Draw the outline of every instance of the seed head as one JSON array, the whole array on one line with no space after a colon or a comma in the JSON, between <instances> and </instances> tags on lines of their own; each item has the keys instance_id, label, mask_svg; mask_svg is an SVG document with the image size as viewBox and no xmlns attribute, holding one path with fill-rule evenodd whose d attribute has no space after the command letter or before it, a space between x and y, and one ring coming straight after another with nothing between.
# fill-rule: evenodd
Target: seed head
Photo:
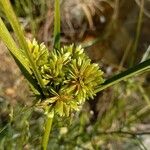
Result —
<instances>
[{"instance_id":1,"label":"seed head","mask_svg":"<svg viewBox=\"0 0 150 150\"><path fill-rule=\"evenodd\" d=\"M100 69L98 65L94 63L92 63L88 56L85 54L84 49L80 46L76 46L72 45L63 47L59 50L55 49L51 51L47 50L43 43L39 45L34 39L33 42L28 42L29 47L32 55L42 77L45 86L46 92L45 99L40 98L37 104L37 106L45 110L49 110L54 112L61 116L69 116L70 112L75 110L79 110L83 103L90 98L94 97L96 93L95 90L103 81L103 73Z\"/></svg>"}]
</instances>

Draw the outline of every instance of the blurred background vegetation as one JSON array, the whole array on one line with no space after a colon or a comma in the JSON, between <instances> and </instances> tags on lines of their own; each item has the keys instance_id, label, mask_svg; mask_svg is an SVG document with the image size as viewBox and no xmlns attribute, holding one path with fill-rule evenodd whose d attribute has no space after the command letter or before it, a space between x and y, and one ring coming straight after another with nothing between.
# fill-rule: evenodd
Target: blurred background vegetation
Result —
<instances>
[{"instance_id":1,"label":"blurred background vegetation","mask_svg":"<svg viewBox=\"0 0 150 150\"><path fill-rule=\"evenodd\" d=\"M137 77L131 78L102 92L98 93L94 100L87 101L82 110L74 114L69 118L62 118L56 117L53 126L52 134L50 138L49 149L55 150L60 149L68 150L72 149L87 150L126 150L130 149L135 150L148 150L150 146L150 73L146 73ZM86 52L92 60L100 65L105 74L105 78L108 78L115 74L128 68L140 62L147 51L150 41L150 0L72 0L61 0L61 41L62 45L71 43L80 44L84 47ZM0 42L0 128L0 150L12 150L19 149L28 150L33 149L37 150L40 149L41 136L43 133L43 125L44 121L42 113L32 107L32 94L29 89L14 61L9 54L2 42ZM11 0L12 4L21 24L25 29L27 38L36 38L38 41L43 42L51 49L53 44L53 30L54 0ZM9 24L5 21L10 31L12 30ZM4 15L0 11L0 15L5 20Z\"/></svg>"}]
</instances>

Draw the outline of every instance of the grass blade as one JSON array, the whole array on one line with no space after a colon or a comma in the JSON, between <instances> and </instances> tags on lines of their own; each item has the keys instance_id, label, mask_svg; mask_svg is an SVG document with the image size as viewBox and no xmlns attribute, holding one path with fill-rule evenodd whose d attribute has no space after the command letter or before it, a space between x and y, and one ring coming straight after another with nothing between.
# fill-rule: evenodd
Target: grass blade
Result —
<instances>
[{"instance_id":1,"label":"grass blade","mask_svg":"<svg viewBox=\"0 0 150 150\"><path fill-rule=\"evenodd\" d=\"M14 12L9 0L1 0L0 4L1 2L3 9L3 10L6 16L12 27L14 31L17 36L18 41L21 49L23 50L26 55L27 59L28 59L33 70L35 76L41 88L44 89L44 84L40 74L37 67L36 66L31 54L30 54L27 43L25 39L23 30L22 30L18 20Z\"/></svg>"},{"instance_id":2,"label":"grass blade","mask_svg":"<svg viewBox=\"0 0 150 150\"><path fill-rule=\"evenodd\" d=\"M128 69L128 70L125 71L116 75L111 78L107 80L102 84L101 85L98 89L97 87L96 93L97 92L101 91L107 88L120 82L121 81L122 81L130 77L132 77L139 74L143 73L143 72L148 70L149 72L150 68L150 59L148 60L143 62L139 64L138 65Z\"/></svg>"},{"instance_id":3,"label":"grass blade","mask_svg":"<svg viewBox=\"0 0 150 150\"><path fill-rule=\"evenodd\" d=\"M60 49L60 0L55 0L55 5L54 20L54 48L59 49Z\"/></svg>"},{"instance_id":4,"label":"grass blade","mask_svg":"<svg viewBox=\"0 0 150 150\"><path fill-rule=\"evenodd\" d=\"M30 84L30 86L35 87L33 88L39 91L40 91L39 87L37 83L32 77L31 75L31 71L28 65L28 64L24 58L22 52L17 49L19 49L16 44L6 27L1 18L0 19L0 38L5 44L9 50L11 54L15 60L22 73L28 81Z\"/></svg>"},{"instance_id":5,"label":"grass blade","mask_svg":"<svg viewBox=\"0 0 150 150\"><path fill-rule=\"evenodd\" d=\"M15 42L11 36L9 32L6 27L1 18L0 19L0 37L2 40L6 45L12 54L21 62L22 62L23 66L25 67L27 71L31 73L30 69L27 64L25 60L22 56L22 52L17 50L19 49L17 46Z\"/></svg>"}]
</instances>

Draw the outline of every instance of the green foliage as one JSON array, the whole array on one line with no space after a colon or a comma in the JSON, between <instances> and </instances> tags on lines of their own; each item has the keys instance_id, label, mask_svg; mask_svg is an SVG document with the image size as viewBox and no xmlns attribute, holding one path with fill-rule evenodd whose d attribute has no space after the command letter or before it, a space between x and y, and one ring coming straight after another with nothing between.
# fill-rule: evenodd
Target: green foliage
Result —
<instances>
[{"instance_id":1,"label":"green foliage","mask_svg":"<svg viewBox=\"0 0 150 150\"><path fill-rule=\"evenodd\" d=\"M86 100L91 99L96 95L96 93L124 80L128 78L150 70L150 60L147 60L109 79L104 81L102 72L97 64L91 62L90 58L85 54L84 49L80 46L71 45L69 46L60 47L60 7L59 0L55 1L55 12L54 35L54 48L50 52L43 43L39 44L36 40L30 41L26 41L23 30L20 26L19 22L13 11L11 6L8 0L2 0L0 3L2 5L2 9L11 25L16 35L19 45L16 44L1 19L0 20L0 37L6 45L10 51L10 52L16 61L23 74L29 82L32 90L37 99L36 108L43 109L47 116L47 120L44 133L43 144L44 150L46 149L52 124L52 120L55 114L63 119L63 117L71 117L72 112L80 110ZM90 144L90 149L97 149L105 144L105 143L110 142L110 137L105 137L108 133L114 138L119 139L116 135L118 133L122 135L121 130L135 139L136 135L125 132L127 126L129 127L131 123L142 116L149 111L149 105L141 109L140 105L135 107L134 111L128 113L130 118L126 118L125 122L121 117L125 114L125 109L127 104L124 100L131 97L122 97L118 94L125 92L130 93L121 86L115 90L112 91L116 94L112 94L112 103L110 102L107 110L101 117L97 118L97 123L94 122L90 127L90 112L87 111L79 115L70 127L64 127L60 132L58 126L54 124L56 127L56 131L52 135L60 135L54 137L50 142L55 149L59 149L60 145L64 148L71 149L75 148L86 149ZM29 131L29 126L35 130L43 126L41 123L36 124L36 118L32 123L28 120L32 111L25 112L21 109L22 114L15 120L13 111L8 112L8 120L6 120L6 124L0 127L0 137L1 139L0 144L2 148L9 143L10 147L7 149L14 149L17 144L21 150L24 145L30 148L36 146L36 141L37 139L39 146L41 142L41 134L44 129L39 129L38 136L36 132ZM133 90L136 87L130 85L129 90ZM145 94L144 99L149 103L147 96ZM58 118L54 122L59 124L59 123ZM61 119L61 125L63 124L65 121ZM113 133L114 128L119 130L114 132ZM140 84L140 91L143 91ZM19 114L19 110L15 115ZM106 132L108 130L113 132ZM6 108L12 110L12 108ZM33 122L34 128L32 125Z\"/></svg>"},{"instance_id":2,"label":"green foliage","mask_svg":"<svg viewBox=\"0 0 150 150\"><path fill-rule=\"evenodd\" d=\"M20 50L21 50L30 63L30 64L32 67L32 71L33 71L35 75L37 80L40 87L41 88L43 88L43 83L41 79L40 72L39 74L37 67L36 69L36 65L35 65L33 60L32 55L30 55L29 49L25 38L23 29L21 27L17 18L9 1L10 0L3 0L0 2L3 8L3 10L13 29L17 37L18 43L19 41L19 46L20 46L18 50L17 48L18 54ZM30 85L33 87L36 85ZM20 62L21 64L24 62ZM12 44L12 41L8 41L11 42ZM11 46L10 49L12 49ZM4 35L3 36L4 38Z\"/></svg>"},{"instance_id":3,"label":"green foliage","mask_svg":"<svg viewBox=\"0 0 150 150\"><path fill-rule=\"evenodd\" d=\"M41 96L40 101L37 105L41 107L45 110L49 110L53 111L61 116L69 116L71 110L77 110L82 106L86 99L92 98L95 94L95 89L103 82L103 78L102 77L103 73L99 68L97 64L92 64L90 59L88 57L84 52L84 49L81 48L81 46L76 46L72 45L63 47L59 50L55 49L54 50L49 52L43 44L38 45L36 41L34 39L33 42L28 41L29 48L36 65L41 75L45 88L45 98L44 100ZM39 94L38 99L40 96Z\"/></svg>"},{"instance_id":4,"label":"green foliage","mask_svg":"<svg viewBox=\"0 0 150 150\"><path fill-rule=\"evenodd\" d=\"M146 60L143 62L137 65L134 65L136 66L130 68L123 72L116 75L115 75L109 79L108 79L95 91L99 92L97 91L102 91L102 90L115 84L120 82L121 81L122 81L129 78L130 77L131 77L141 74L145 72L149 72L150 70L150 59L149 59L147 60Z\"/></svg>"}]
</instances>

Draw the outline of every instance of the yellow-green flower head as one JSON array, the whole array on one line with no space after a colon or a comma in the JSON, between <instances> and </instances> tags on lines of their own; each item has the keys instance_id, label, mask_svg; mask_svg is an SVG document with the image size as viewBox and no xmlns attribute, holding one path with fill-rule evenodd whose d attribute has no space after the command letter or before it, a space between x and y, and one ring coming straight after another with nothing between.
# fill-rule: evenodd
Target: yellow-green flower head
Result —
<instances>
[{"instance_id":1,"label":"yellow-green flower head","mask_svg":"<svg viewBox=\"0 0 150 150\"><path fill-rule=\"evenodd\" d=\"M100 70L98 65L94 63L91 63L91 61L88 56L84 53L84 49L80 46L76 46L72 45L68 46L65 46L59 50L55 49L51 51L48 51L46 47L42 44L38 45L36 41L34 39L33 42L29 42L29 46L31 53L40 72L45 86L46 92L46 98L44 99L41 98L37 105L42 108L46 110L50 110L53 111L61 116L69 116L70 112L74 110L79 110L79 109L87 99L92 98L93 98L96 93L95 91L98 85L99 86L104 81L103 78L103 72Z\"/></svg>"}]
</instances>

